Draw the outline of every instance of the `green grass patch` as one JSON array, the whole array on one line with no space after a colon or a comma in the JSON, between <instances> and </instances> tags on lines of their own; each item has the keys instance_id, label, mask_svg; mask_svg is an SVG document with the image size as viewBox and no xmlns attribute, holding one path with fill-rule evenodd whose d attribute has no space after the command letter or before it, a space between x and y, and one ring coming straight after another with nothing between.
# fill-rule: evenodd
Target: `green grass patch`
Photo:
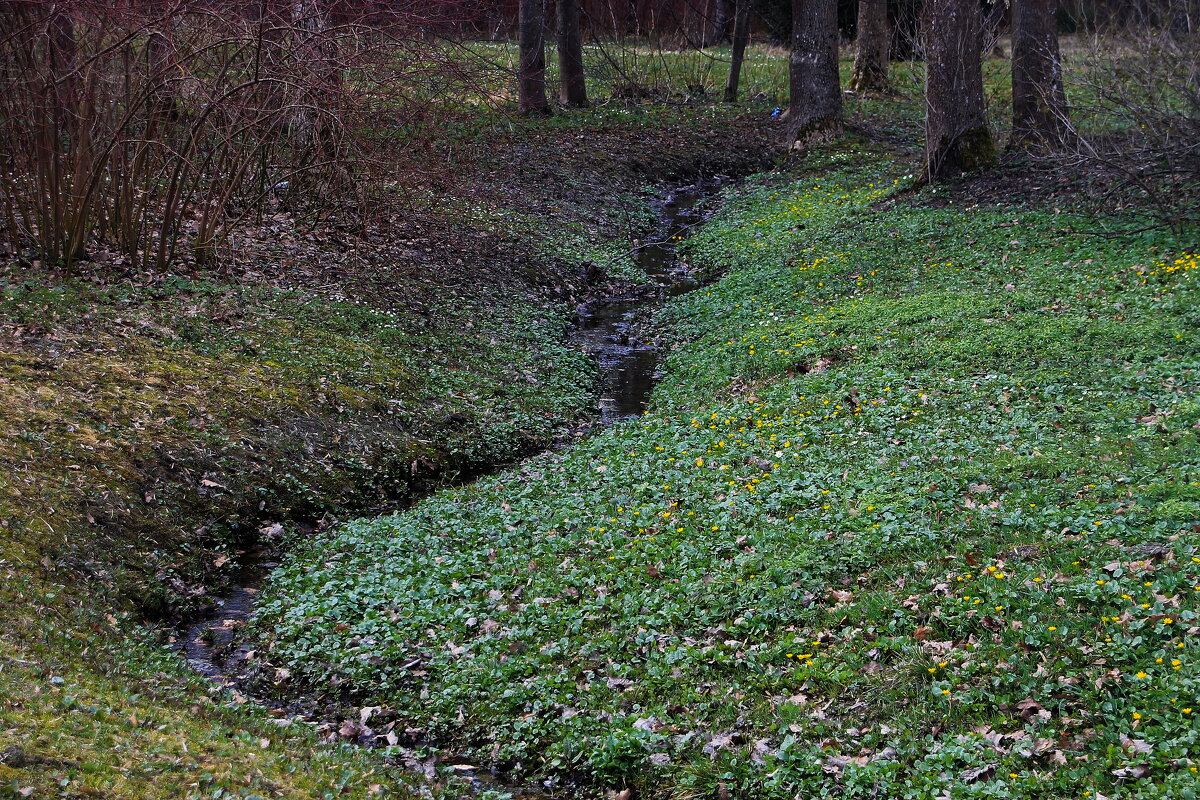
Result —
<instances>
[{"instance_id":1,"label":"green grass patch","mask_svg":"<svg viewBox=\"0 0 1200 800\"><path fill-rule=\"evenodd\" d=\"M352 688L478 759L582 776L603 785L632 784L651 796L1060 797L1129 792L1139 798L1188 796L1197 791L1195 706L1200 677L1192 635L1200 606L1200 561L1194 512L1200 473L1196 404L1198 265L1185 240L1160 234L1101 241L1078 234L1069 216L1020 207L933 208L885 203L905 168L885 163L806 178L770 175L750 184L686 246L692 258L725 278L670 305L660 321L676 340L648 415L514 470L432 498L406 513L348 524L293 555L275 575L257 621L271 660L289 666L300 686Z\"/></svg>"}]
</instances>

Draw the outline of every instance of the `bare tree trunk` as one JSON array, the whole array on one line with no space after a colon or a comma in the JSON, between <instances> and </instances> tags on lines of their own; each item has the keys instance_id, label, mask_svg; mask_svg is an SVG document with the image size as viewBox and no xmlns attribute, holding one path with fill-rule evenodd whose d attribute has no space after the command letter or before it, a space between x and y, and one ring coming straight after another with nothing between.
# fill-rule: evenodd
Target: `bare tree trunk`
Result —
<instances>
[{"instance_id":1,"label":"bare tree trunk","mask_svg":"<svg viewBox=\"0 0 1200 800\"><path fill-rule=\"evenodd\" d=\"M976 0L926 0L922 16L926 61L925 98L926 104L924 181L938 182L963 172L993 165L996 161L996 149L987 124L981 65L979 7Z\"/></svg>"},{"instance_id":2,"label":"bare tree trunk","mask_svg":"<svg viewBox=\"0 0 1200 800\"><path fill-rule=\"evenodd\" d=\"M736 103L738 99L740 76L749 35L750 20L752 9L752 0L737 0L730 70L724 96L725 103Z\"/></svg>"},{"instance_id":3,"label":"bare tree trunk","mask_svg":"<svg viewBox=\"0 0 1200 800\"><path fill-rule=\"evenodd\" d=\"M985 57L990 54L1003 58L1003 49L999 43L1001 30L1005 15L1008 10L1011 0L993 0L986 13L981 19L981 39L980 48L981 56Z\"/></svg>"},{"instance_id":4,"label":"bare tree trunk","mask_svg":"<svg viewBox=\"0 0 1200 800\"><path fill-rule=\"evenodd\" d=\"M519 56L518 75L519 107L520 113L528 115L548 115L552 113L547 99L545 75L544 30L545 9L544 0L520 0L519 11Z\"/></svg>"},{"instance_id":5,"label":"bare tree trunk","mask_svg":"<svg viewBox=\"0 0 1200 800\"><path fill-rule=\"evenodd\" d=\"M719 44L728 40L729 36L728 32L731 9L734 5L734 0L716 0L716 6L713 26L703 40L703 45L707 47Z\"/></svg>"},{"instance_id":6,"label":"bare tree trunk","mask_svg":"<svg viewBox=\"0 0 1200 800\"><path fill-rule=\"evenodd\" d=\"M1013 0L1012 15L1013 47L1012 60L1013 130L1009 148L1033 146L1055 147L1064 144L1068 137L1068 112L1064 90L1056 24L1057 0Z\"/></svg>"},{"instance_id":7,"label":"bare tree trunk","mask_svg":"<svg viewBox=\"0 0 1200 800\"><path fill-rule=\"evenodd\" d=\"M834 137L840 133L843 121L838 58L837 0L793 0L793 25L790 70L789 138L793 147L802 147L815 140Z\"/></svg>"},{"instance_id":8,"label":"bare tree trunk","mask_svg":"<svg viewBox=\"0 0 1200 800\"><path fill-rule=\"evenodd\" d=\"M327 31L329 24L328 11L323 0L299 0L293 5L291 23L298 47L302 48L309 76L293 115L293 134L301 145L309 145L321 139L323 144L329 144L328 136L337 125L333 124L338 116L337 104L341 86L341 75L336 63L333 43L328 40Z\"/></svg>"},{"instance_id":9,"label":"bare tree trunk","mask_svg":"<svg viewBox=\"0 0 1200 800\"><path fill-rule=\"evenodd\" d=\"M176 94L173 88L174 71L172 67L174 51L173 21L170 15L163 17L147 35L146 51L149 70L149 91L148 102L152 111L171 117L177 113Z\"/></svg>"},{"instance_id":10,"label":"bare tree trunk","mask_svg":"<svg viewBox=\"0 0 1200 800\"><path fill-rule=\"evenodd\" d=\"M857 18L856 51L852 74L849 83L849 88L855 92L889 92L891 88L888 76L891 33L888 22L887 0L859 0Z\"/></svg>"},{"instance_id":11,"label":"bare tree trunk","mask_svg":"<svg viewBox=\"0 0 1200 800\"><path fill-rule=\"evenodd\" d=\"M586 90L580 26L580 11L579 0L558 0L557 11L557 25L558 55L560 75L560 100L564 105L583 108L589 105Z\"/></svg>"},{"instance_id":12,"label":"bare tree trunk","mask_svg":"<svg viewBox=\"0 0 1200 800\"><path fill-rule=\"evenodd\" d=\"M76 72L77 46L74 22L69 4L63 3L55 3L50 5L48 24L49 46L48 50L55 82L53 89L57 111L57 120L63 135L69 135L68 131L76 120L77 112L77 79Z\"/></svg>"}]
</instances>

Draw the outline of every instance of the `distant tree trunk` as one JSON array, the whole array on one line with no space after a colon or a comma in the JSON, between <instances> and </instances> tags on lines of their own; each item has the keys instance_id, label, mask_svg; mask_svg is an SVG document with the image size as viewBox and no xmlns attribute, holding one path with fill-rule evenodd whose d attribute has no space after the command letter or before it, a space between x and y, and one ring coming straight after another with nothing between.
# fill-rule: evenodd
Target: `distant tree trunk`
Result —
<instances>
[{"instance_id":1,"label":"distant tree trunk","mask_svg":"<svg viewBox=\"0 0 1200 800\"><path fill-rule=\"evenodd\" d=\"M716 0L714 23L712 27L704 38L703 43L705 47L716 45L728 40L729 36L728 32L730 17L730 11L734 4L734 0Z\"/></svg>"},{"instance_id":2,"label":"distant tree trunk","mask_svg":"<svg viewBox=\"0 0 1200 800\"><path fill-rule=\"evenodd\" d=\"M341 73L336 60L336 44L329 39L329 12L325 0L297 0L292 7L292 27L308 73L293 115L293 132L295 141L303 146L318 145L331 154L334 145L335 131L341 127L340 103L341 85Z\"/></svg>"},{"instance_id":3,"label":"distant tree trunk","mask_svg":"<svg viewBox=\"0 0 1200 800\"><path fill-rule=\"evenodd\" d=\"M49 46L48 50L55 82L53 93L55 99L57 120L60 130L64 132L74 124L77 113L77 78L75 74L77 54L77 46L74 22L69 3L55 3L50 6L48 24Z\"/></svg>"},{"instance_id":4,"label":"distant tree trunk","mask_svg":"<svg viewBox=\"0 0 1200 800\"><path fill-rule=\"evenodd\" d=\"M560 75L560 100L564 105L583 108L589 105L586 90L580 26L580 11L579 0L558 0L557 11L557 25L558 55Z\"/></svg>"},{"instance_id":5,"label":"distant tree trunk","mask_svg":"<svg viewBox=\"0 0 1200 800\"><path fill-rule=\"evenodd\" d=\"M925 98L926 108L924 181L939 182L963 172L993 165L996 161L996 150L987 124L981 67L979 6L976 0L926 0L922 16L926 61Z\"/></svg>"},{"instance_id":6,"label":"distant tree trunk","mask_svg":"<svg viewBox=\"0 0 1200 800\"><path fill-rule=\"evenodd\" d=\"M802 147L814 140L836 136L842 128L842 101L838 68L837 0L793 0L793 25L790 70L789 138L793 147Z\"/></svg>"},{"instance_id":7,"label":"distant tree trunk","mask_svg":"<svg viewBox=\"0 0 1200 800\"><path fill-rule=\"evenodd\" d=\"M177 111L176 104L176 95L173 89L174 70L172 70L174 43L172 18L168 16L160 20L147 36L146 52L149 70L148 87L148 102L151 109L157 113L173 117Z\"/></svg>"},{"instance_id":8,"label":"distant tree trunk","mask_svg":"<svg viewBox=\"0 0 1200 800\"><path fill-rule=\"evenodd\" d=\"M984 58L990 54L1003 58L1003 49L999 43L1001 28L1010 3L1005 0L992 0L991 4L986 13L981 20L981 39L980 48L981 54Z\"/></svg>"},{"instance_id":9,"label":"distant tree trunk","mask_svg":"<svg viewBox=\"0 0 1200 800\"><path fill-rule=\"evenodd\" d=\"M730 70L723 100L727 103L736 103L738 99L740 76L749 35L750 20L752 9L752 0L737 0Z\"/></svg>"},{"instance_id":10,"label":"distant tree trunk","mask_svg":"<svg viewBox=\"0 0 1200 800\"><path fill-rule=\"evenodd\" d=\"M544 40L544 25L545 13L544 0L520 0L519 11L519 60L518 73L519 107L520 113L528 115L549 115L551 111L546 95Z\"/></svg>"},{"instance_id":11,"label":"distant tree trunk","mask_svg":"<svg viewBox=\"0 0 1200 800\"><path fill-rule=\"evenodd\" d=\"M849 88L855 92L887 92L891 89L888 74L891 33L888 22L887 0L859 0L857 18L856 53Z\"/></svg>"},{"instance_id":12,"label":"distant tree trunk","mask_svg":"<svg viewBox=\"0 0 1200 800\"><path fill-rule=\"evenodd\" d=\"M1057 0L1013 0L1012 15L1013 48L1012 57L1013 124L1010 147L1042 146L1050 147L1061 146L1068 138L1068 113L1064 91L1056 25Z\"/></svg>"}]
</instances>

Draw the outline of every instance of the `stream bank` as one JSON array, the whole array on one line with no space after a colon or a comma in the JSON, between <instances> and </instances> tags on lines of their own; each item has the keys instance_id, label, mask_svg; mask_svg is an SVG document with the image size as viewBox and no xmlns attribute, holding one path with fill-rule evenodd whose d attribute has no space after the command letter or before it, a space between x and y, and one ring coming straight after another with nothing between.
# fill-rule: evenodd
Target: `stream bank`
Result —
<instances>
[{"instance_id":1,"label":"stream bank","mask_svg":"<svg viewBox=\"0 0 1200 800\"><path fill-rule=\"evenodd\" d=\"M594 359L599 372L598 426L605 427L644 413L659 373L659 344L648 331L655 311L667 300L697 288L701 284L687 262L678 257L678 244L705 220L703 203L731 180L724 175L671 188L653 205L659 221L644 241L635 241L629 255L646 276L646 284L623 287L623 291L589 299L578 308L578 322L568 336L568 344ZM257 597L276 565L277 552L264 543L240 553L227 590L216 597L211 609L183 626L173 645L193 670L225 688L234 689L270 708L272 714L312 724L333 740L349 740L365 746L389 746L406 755L397 756L404 766L427 780L436 780L438 764L446 764L477 793L497 789L518 798L555 797L556 785L552 779L540 786L527 786L496 767L485 768L437 756L417 757L417 749L437 745L424 739L421 730L397 730L395 721L378 732L368 726L368 718L343 719L343 709L313 698L292 696L281 702L263 689L267 686L252 643L240 635L253 616ZM274 672L287 674L287 668L275 665Z\"/></svg>"}]
</instances>

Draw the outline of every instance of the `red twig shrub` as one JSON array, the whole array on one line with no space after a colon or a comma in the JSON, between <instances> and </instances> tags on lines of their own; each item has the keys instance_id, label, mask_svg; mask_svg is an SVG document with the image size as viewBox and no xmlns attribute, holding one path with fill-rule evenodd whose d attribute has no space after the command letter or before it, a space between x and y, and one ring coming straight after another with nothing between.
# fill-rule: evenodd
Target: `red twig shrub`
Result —
<instances>
[{"instance_id":1,"label":"red twig shrub","mask_svg":"<svg viewBox=\"0 0 1200 800\"><path fill-rule=\"evenodd\" d=\"M414 144L380 132L420 129L436 101L429 74L442 74L446 86L453 68L418 30L435 4L426 4L420 18L375 4L264 1L241 4L208 3L191 0L146 0L115 3L26 1L0 3L0 222L10 254L30 253L68 267L96 245L121 252L134 266L158 270L186 253L198 263L210 263L222 241L240 224L253 219L270 195L310 191L328 204L339 198L360 206L366 180L384 177L394 182L397 152ZM453 18L454 2L437 8L439 24Z\"/></svg>"}]
</instances>

